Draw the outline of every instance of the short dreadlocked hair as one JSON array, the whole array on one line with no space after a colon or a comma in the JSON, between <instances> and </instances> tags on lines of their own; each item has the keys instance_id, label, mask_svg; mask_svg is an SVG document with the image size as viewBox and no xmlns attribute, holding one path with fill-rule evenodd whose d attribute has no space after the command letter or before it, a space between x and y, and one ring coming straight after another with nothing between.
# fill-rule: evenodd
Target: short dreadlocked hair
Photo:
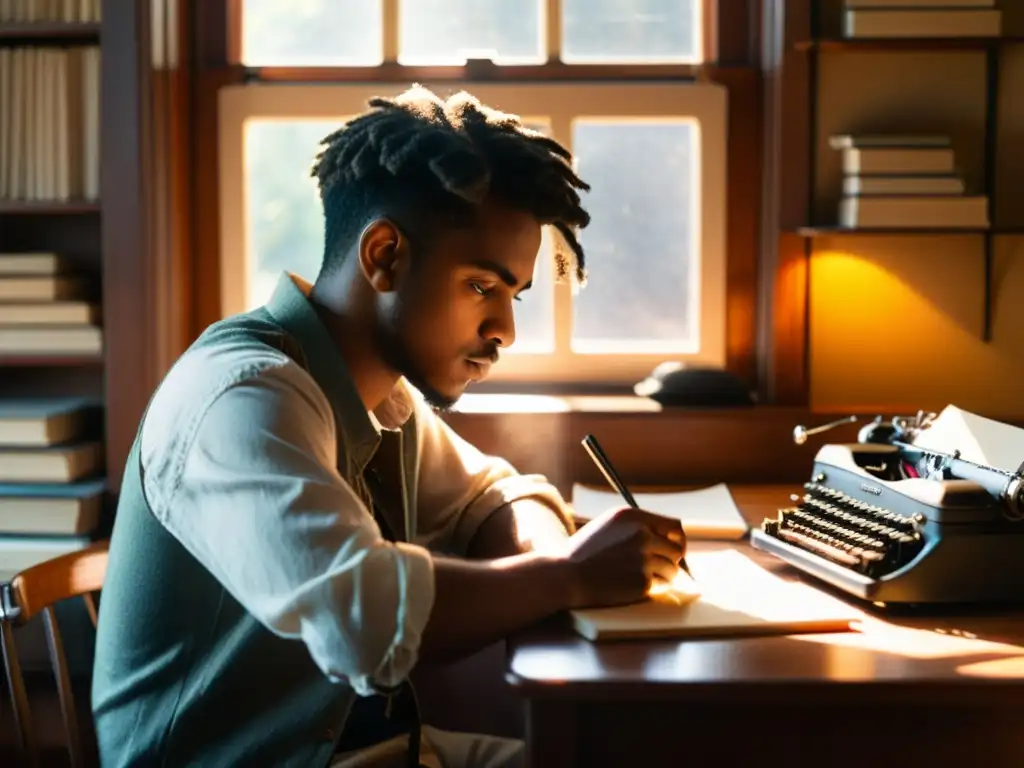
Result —
<instances>
[{"instance_id":1,"label":"short dreadlocked hair","mask_svg":"<svg viewBox=\"0 0 1024 768\"><path fill-rule=\"evenodd\" d=\"M590 190L572 169L572 154L558 141L523 126L519 118L482 105L476 98L463 91L444 101L426 88L416 85L395 98L372 98L368 110L323 139L311 173L318 181L325 219L325 245L323 271L329 272L338 264L371 217L387 216L411 237L429 238L439 226L458 226L471 220L476 209L489 198L530 214L541 224L554 226L572 255L557 247L556 262L560 279L568 273L570 257L574 262L576 280L586 282L585 256L575 232L589 223L590 216L581 206L579 190Z\"/></svg>"}]
</instances>

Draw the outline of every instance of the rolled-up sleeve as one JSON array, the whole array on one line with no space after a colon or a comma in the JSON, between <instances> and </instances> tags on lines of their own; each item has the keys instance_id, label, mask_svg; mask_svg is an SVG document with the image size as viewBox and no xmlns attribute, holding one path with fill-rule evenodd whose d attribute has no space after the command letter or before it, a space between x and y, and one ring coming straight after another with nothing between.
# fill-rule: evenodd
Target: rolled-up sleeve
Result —
<instances>
[{"instance_id":1,"label":"rolled-up sleeve","mask_svg":"<svg viewBox=\"0 0 1024 768\"><path fill-rule=\"evenodd\" d=\"M424 547L386 541L368 509L337 471L336 431L329 403L304 370L290 363L261 369L224 388L196 417L190 444L183 447L175 471L159 473L146 487L155 516L254 617L275 634L304 642L317 666L332 679L348 683L362 696L399 684L414 666L423 632L433 605L434 587L431 555Z\"/></svg>"},{"instance_id":2,"label":"rolled-up sleeve","mask_svg":"<svg viewBox=\"0 0 1024 768\"><path fill-rule=\"evenodd\" d=\"M521 474L505 459L485 454L460 436L441 418L413 394L420 451L420 467L418 491L418 542L437 550L465 556L473 539L483 522L492 514L505 505L526 498L534 499L549 507L570 533L574 531L572 512L557 489L542 474Z\"/></svg>"}]
</instances>

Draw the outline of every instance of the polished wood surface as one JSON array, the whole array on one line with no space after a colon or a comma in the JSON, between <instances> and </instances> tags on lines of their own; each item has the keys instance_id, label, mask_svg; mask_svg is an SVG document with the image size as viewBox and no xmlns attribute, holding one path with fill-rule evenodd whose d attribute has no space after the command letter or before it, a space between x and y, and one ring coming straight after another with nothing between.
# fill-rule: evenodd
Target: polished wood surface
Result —
<instances>
[{"instance_id":1,"label":"polished wood surface","mask_svg":"<svg viewBox=\"0 0 1024 768\"><path fill-rule=\"evenodd\" d=\"M961 759L988 766L1017 765L1024 746L1024 733L1017 727L1024 708L1024 606L888 611L850 601L865 611L859 632L732 639L592 643L574 634L563 619L530 630L510 641L507 680L527 700L527 736L532 766L658 764L734 764L831 766L860 765L951 765ZM749 523L757 525L799 488L788 486L734 486L732 495ZM691 550L736 547L778 575L826 588L784 563L743 543L691 542Z\"/></svg>"}]
</instances>

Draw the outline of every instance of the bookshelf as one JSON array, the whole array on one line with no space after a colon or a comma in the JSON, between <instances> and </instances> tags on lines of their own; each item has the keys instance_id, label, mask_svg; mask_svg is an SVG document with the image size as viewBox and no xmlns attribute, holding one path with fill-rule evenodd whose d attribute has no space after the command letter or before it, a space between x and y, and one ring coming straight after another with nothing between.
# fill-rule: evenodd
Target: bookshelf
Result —
<instances>
[{"instance_id":1,"label":"bookshelf","mask_svg":"<svg viewBox=\"0 0 1024 768\"><path fill-rule=\"evenodd\" d=\"M807 196L805 221L801 224L784 230L803 238L805 258L812 259L818 238L836 236L893 236L916 237L931 236L954 237L973 236L982 238L982 265L984 290L981 338L986 343L992 342L994 303L993 288L996 240L1000 235L1024 234L1024 225L1002 225L996 213L1000 83L1002 56L1007 49L1024 43L1024 35L1008 33L1003 35L954 38L944 37L843 37L838 34L836 13L843 3L808 3L808 36L791 41L790 49L803 58L809 102L804 130L809 138L807 165L812 193ZM881 228L850 228L824 222L818 211L813 192L816 177L819 105L819 75L822 56L835 56L851 53L885 54L898 53L944 53L978 52L985 56L984 82L978 85L984 91L983 186L974 192L986 196L990 226L985 228L936 227ZM1007 26L1004 13L1003 30Z\"/></svg>"},{"instance_id":2,"label":"bookshelf","mask_svg":"<svg viewBox=\"0 0 1024 768\"><path fill-rule=\"evenodd\" d=\"M109 371L108 367L104 275L104 205L100 198L103 59L103 20L100 0L70 3L6 0L0 6L0 254L53 254L62 262L58 272L81 282L81 293L68 298L7 295L0 303L0 341L7 343L32 323L50 332L63 327L61 315L71 304L94 307L96 320L79 320L103 341L98 349L84 352L70 346L33 349L0 345L0 409L10 415L12 405L33 398L80 398L90 403L77 436L68 443L90 442L96 445L97 464L76 481L5 476L0 511L0 582L9 578L9 572L107 534L112 500L104 476ZM87 669L92 627L77 606L57 606L72 667L76 671ZM37 621L16 632L23 669L30 673L44 669L46 639ZM34 441L21 437L9 419L3 425L5 450L32 451ZM61 499L61 491L92 480L92 488L76 500ZM46 94L45 105L25 97L25 83L32 84L31 92ZM55 488L39 496L25 495L26 486ZM0 265L1 279L12 279L10 259Z\"/></svg>"}]
</instances>

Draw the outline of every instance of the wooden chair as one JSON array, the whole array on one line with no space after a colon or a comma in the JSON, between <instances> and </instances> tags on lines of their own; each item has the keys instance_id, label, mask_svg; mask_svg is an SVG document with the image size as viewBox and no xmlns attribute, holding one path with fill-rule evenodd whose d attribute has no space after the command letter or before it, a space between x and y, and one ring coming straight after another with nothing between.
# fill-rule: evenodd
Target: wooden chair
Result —
<instances>
[{"instance_id":1,"label":"wooden chair","mask_svg":"<svg viewBox=\"0 0 1024 768\"><path fill-rule=\"evenodd\" d=\"M32 724L27 694L15 644L14 630L42 612L44 621L50 660L56 681L59 701L67 737L67 746L72 768L86 766L66 657L54 609L56 603L75 597L82 597L94 626L98 620L94 594L102 587L107 567L108 541L100 541L82 550L55 558L22 571L8 583L0 585L0 635L6 673L9 684L16 725L23 755L31 766L39 766L39 747Z\"/></svg>"}]
</instances>

